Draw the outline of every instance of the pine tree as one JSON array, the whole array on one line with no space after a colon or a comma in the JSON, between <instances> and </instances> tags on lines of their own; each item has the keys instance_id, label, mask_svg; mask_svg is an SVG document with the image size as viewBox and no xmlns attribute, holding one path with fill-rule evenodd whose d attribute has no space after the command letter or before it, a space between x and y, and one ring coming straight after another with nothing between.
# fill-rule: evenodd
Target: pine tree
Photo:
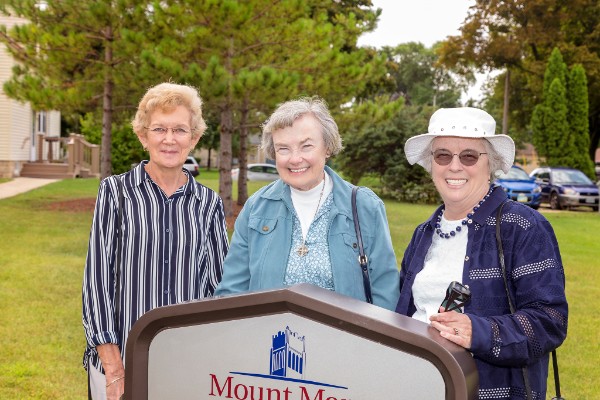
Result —
<instances>
[{"instance_id":1,"label":"pine tree","mask_svg":"<svg viewBox=\"0 0 600 400\"><path fill-rule=\"evenodd\" d=\"M550 55L544 76L543 89L543 95L545 95L549 92L551 83L552 84L555 79L559 79L560 83L562 84L563 88L567 88L567 80L568 70L567 66L564 61L561 53L558 48L554 48Z\"/></svg>"},{"instance_id":2,"label":"pine tree","mask_svg":"<svg viewBox=\"0 0 600 400\"><path fill-rule=\"evenodd\" d=\"M300 95L318 95L326 99L334 113L341 104L348 103L374 76L383 74L383 60L369 58L367 50L356 47L357 36L374 25L376 13L365 7L370 5L369 1L326 3L318 1L296 1L276 2L264 0L213 2L182 0L162 3L162 7L154 10L152 31L144 34L159 37L160 41L147 46L145 37L138 36L138 46L147 64L143 67L161 76L170 76L175 80L189 83L199 87L207 108L217 115L220 133L220 147L219 166L220 174L219 193L224 203L226 214L231 215L233 211L231 171L234 135L249 126L259 133L258 127L279 103Z\"/></svg>"},{"instance_id":3,"label":"pine tree","mask_svg":"<svg viewBox=\"0 0 600 400\"><path fill-rule=\"evenodd\" d=\"M530 124L532 132L532 141L538 156L540 159L544 159L545 163L549 153L549 148L548 133L546 129L548 110L546 104L542 102L536 105L532 113L532 116Z\"/></svg>"},{"instance_id":4,"label":"pine tree","mask_svg":"<svg viewBox=\"0 0 600 400\"><path fill-rule=\"evenodd\" d=\"M585 71L582 66L576 65L569 71L559 50L555 48L550 56L544 77L542 102L535 106L530 123L533 134L533 143L539 156L549 165L570 167L580 169L590 177L594 178L594 170L588 151L590 145L589 126L587 81Z\"/></svg>"},{"instance_id":5,"label":"pine tree","mask_svg":"<svg viewBox=\"0 0 600 400\"><path fill-rule=\"evenodd\" d=\"M124 1L98 0L69 0L41 2L37 1L5 0L0 5L0 12L24 18L30 22L10 30L0 29L0 42L5 43L10 53L20 63L13 69L13 76L4 84L4 91L9 97L30 102L36 109L58 109L65 115L80 115L95 111L102 116L101 177L111 175L112 128L116 110L132 109L132 105L148 85L138 70L138 49L127 44L127 32L144 31L147 27L146 8L141 0L129 5Z\"/></svg>"},{"instance_id":6,"label":"pine tree","mask_svg":"<svg viewBox=\"0 0 600 400\"><path fill-rule=\"evenodd\" d=\"M575 148L574 157L574 162L572 166L582 171L590 178L595 180L594 164L589 156L588 151L590 145L589 124L589 106L587 80L585 70L582 65L577 64L571 68L568 78L568 116L570 131L570 135L572 135Z\"/></svg>"},{"instance_id":7,"label":"pine tree","mask_svg":"<svg viewBox=\"0 0 600 400\"><path fill-rule=\"evenodd\" d=\"M545 126L547 145L547 151L546 160L549 165L556 166L571 166L573 163L573 153L574 149L572 137L569 133L569 126L567 118L568 110L566 98L566 90L559 78L555 78L550 85L546 97L545 104L547 108L547 112L545 116Z\"/></svg>"},{"instance_id":8,"label":"pine tree","mask_svg":"<svg viewBox=\"0 0 600 400\"><path fill-rule=\"evenodd\" d=\"M540 158L544 159L547 164L552 165L554 158L555 144L562 141L557 138L556 135L568 134L568 124L564 132L560 131L551 125L561 120L561 116L553 115L553 108L562 106L563 101L556 98L557 92L566 93L567 75L568 72L560 51L556 47L552 52L545 71L543 85L542 102L534 107L531 120L531 126L533 133L533 143ZM560 87L555 87L552 100L549 99L551 85L556 83ZM562 121L558 124L564 125ZM566 124L566 114L564 117Z\"/></svg>"}]
</instances>

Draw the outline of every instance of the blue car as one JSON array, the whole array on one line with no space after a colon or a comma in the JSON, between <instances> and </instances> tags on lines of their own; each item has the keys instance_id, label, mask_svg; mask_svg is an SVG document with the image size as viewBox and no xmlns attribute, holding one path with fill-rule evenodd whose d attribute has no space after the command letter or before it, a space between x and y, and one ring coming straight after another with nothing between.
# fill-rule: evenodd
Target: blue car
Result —
<instances>
[{"instance_id":1,"label":"blue car","mask_svg":"<svg viewBox=\"0 0 600 400\"><path fill-rule=\"evenodd\" d=\"M552 209L559 209L583 206L590 206L594 211L598 211L600 198L598 187L581 171L577 169L564 167L542 167L536 169L530 174L540 185L542 189L542 202L548 202Z\"/></svg>"},{"instance_id":2,"label":"blue car","mask_svg":"<svg viewBox=\"0 0 600 400\"><path fill-rule=\"evenodd\" d=\"M496 184L502 187L507 194L508 198L526 204L534 209L538 209L541 202L541 187L536 183L534 178L532 178L521 168L515 165L513 165L507 174L500 175L495 181Z\"/></svg>"}]
</instances>

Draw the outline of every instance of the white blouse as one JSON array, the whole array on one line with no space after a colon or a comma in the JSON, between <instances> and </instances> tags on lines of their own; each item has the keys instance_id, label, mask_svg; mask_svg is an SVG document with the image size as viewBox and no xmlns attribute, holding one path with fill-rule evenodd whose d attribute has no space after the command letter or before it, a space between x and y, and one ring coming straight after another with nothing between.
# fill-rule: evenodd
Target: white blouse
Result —
<instances>
[{"instance_id":1,"label":"white blouse","mask_svg":"<svg viewBox=\"0 0 600 400\"><path fill-rule=\"evenodd\" d=\"M425 258L424 268L416 275L413 287L413 295L416 311L412 317L418 320L428 323L431 315L437 313L446 293L449 284L453 281L462 282L463 276L464 260L468 237L468 228L459 221L447 221L442 214L440 225L443 232L453 231L459 224L462 228L455 236L448 239L442 238L435 232L432 243Z\"/></svg>"}]
</instances>

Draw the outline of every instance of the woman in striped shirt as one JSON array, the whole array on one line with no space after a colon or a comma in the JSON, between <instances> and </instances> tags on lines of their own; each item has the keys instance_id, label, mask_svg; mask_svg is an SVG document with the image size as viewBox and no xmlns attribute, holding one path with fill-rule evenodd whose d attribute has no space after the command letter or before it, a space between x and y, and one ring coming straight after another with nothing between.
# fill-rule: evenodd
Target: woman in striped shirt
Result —
<instances>
[{"instance_id":1,"label":"woman in striped shirt","mask_svg":"<svg viewBox=\"0 0 600 400\"><path fill-rule=\"evenodd\" d=\"M116 399L124 392L124 353L129 331L137 319L146 312L154 308L212 296L215 288L221 278L223 260L228 250L228 243L222 201L216 193L197 182L183 167L184 162L199 140L206 128L202 115L202 102L196 90L188 86L164 83L151 88L142 99L132 124L136 134L149 155L149 161L143 161L129 172L103 180L100 186L91 230L83 284L83 323L87 340L87 346L83 362L89 373L91 394L94 399ZM119 221L119 203L123 212Z\"/></svg>"}]
</instances>

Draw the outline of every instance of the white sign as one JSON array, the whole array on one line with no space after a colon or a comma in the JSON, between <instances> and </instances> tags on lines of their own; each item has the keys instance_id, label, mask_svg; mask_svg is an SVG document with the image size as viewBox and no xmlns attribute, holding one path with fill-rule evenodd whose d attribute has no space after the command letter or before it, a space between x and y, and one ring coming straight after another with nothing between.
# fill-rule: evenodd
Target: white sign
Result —
<instances>
[{"instance_id":1,"label":"white sign","mask_svg":"<svg viewBox=\"0 0 600 400\"><path fill-rule=\"evenodd\" d=\"M156 335L149 346L148 385L149 399L204 399L269 400L354 400L391 399L445 399L445 384L439 370L429 361L373 341L292 313L285 313L162 330Z\"/></svg>"}]
</instances>

